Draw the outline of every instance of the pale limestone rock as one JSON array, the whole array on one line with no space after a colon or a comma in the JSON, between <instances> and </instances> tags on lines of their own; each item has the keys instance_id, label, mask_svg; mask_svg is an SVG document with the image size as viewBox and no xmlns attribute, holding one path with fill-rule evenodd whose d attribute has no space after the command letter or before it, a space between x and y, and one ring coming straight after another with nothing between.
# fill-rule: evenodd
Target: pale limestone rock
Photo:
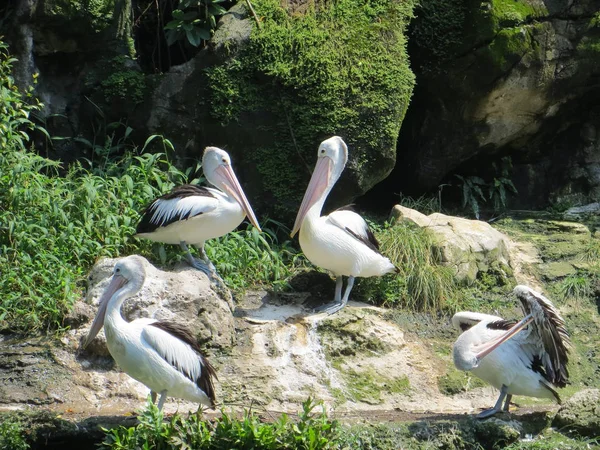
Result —
<instances>
[{"instance_id":1,"label":"pale limestone rock","mask_svg":"<svg viewBox=\"0 0 600 450\"><path fill-rule=\"evenodd\" d=\"M508 237L485 222L477 220L473 220L436 213L426 216L412 209L396 205L392 211L392 217L398 220L409 220L419 226L430 230L434 236L440 248L442 255L442 263L455 268L457 279L471 282L475 280L479 271L487 271L492 263L499 263L505 266L510 266L509 248L510 244Z\"/></svg>"},{"instance_id":2,"label":"pale limestone rock","mask_svg":"<svg viewBox=\"0 0 600 450\"><path fill-rule=\"evenodd\" d=\"M135 296L125 301L121 309L124 318L128 321L143 317L154 318L160 320L176 321L190 329L202 341L209 342L211 346L225 348L230 347L234 339L233 306L228 292L225 300L217 295L211 286L210 282L205 274L187 265L179 265L173 272L161 271L145 260L146 280L141 291ZM94 266L89 276L89 287L86 297L86 303L93 305L95 314L98 301L111 279L114 266L118 259L102 259ZM91 346L91 351L100 354L108 354L96 345ZM85 326L85 333L90 328Z\"/></svg>"}]
</instances>

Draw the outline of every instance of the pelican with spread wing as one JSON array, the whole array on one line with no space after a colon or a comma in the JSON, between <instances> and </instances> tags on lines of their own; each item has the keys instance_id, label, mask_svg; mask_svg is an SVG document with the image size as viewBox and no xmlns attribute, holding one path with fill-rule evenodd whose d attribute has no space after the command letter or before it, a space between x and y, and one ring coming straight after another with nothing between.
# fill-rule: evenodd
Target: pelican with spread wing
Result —
<instances>
[{"instance_id":1,"label":"pelican with spread wing","mask_svg":"<svg viewBox=\"0 0 600 450\"><path fill-rule=\"evenodd\" d=\"M520 322L508 321L496 316L471 312L458 312L452 318L453 325L462 331L453 348L454 365L460 370L468 371L500 390L500 395L494 407L481 413L476 417L485 418L495 414L503 409L508 412L512 395L522 395L541 398L553 398L560 404L560 398L556 389L566 386L568 379L568 371L567 367L570 344L570 340L564 321L559 312L546 297L526 286L518 285L513 291L521 303L525 316Z\"/></svg>"},{"instance_id":2,"label":"pelican with spread wing","mask_svg":"<svg viewBox=\"0 0 600 450\"><path fill-rule=\"evenodd\" d=\"M126 322L121 315L120 309L124 301L139 292L143 285L146 277L143 259L135 254L118 261L114 267L112 280L100 299L97 315L83 344L84 348L93 340L103 326L109 351L118 365L130 376L150 388L153 400L160 394L158 408L161 410L168 395L195 402L213 408L215 404L215 391L213 381L216 377L215 370L202 354L197 341L188 330L175 323L144 318Z\"/></svg>"},{"instance_id":3,"label":"pelican with spread wing","mask_svg":"<svg viewBox=\"0 0 600 450\"><path fill-rule=\"evenodd\" d=\"M343 308L347 302L356 277L380 276L397 271L396 267L384 256L379 251L378 242L365 221L361 216L347 208L341 208L325 216L321 216L322 208L329 193L341 175L348 158L348 149L342 138L335 136L322 142L319 147L317 162L297 215L291 235L293 237L299 230L299 243L306 257L314 264L332 272L336 278L334 301L317 310L332 314ZM346 288L342 298L343 276L349 277Z\"/></svg>"}]
</instances>

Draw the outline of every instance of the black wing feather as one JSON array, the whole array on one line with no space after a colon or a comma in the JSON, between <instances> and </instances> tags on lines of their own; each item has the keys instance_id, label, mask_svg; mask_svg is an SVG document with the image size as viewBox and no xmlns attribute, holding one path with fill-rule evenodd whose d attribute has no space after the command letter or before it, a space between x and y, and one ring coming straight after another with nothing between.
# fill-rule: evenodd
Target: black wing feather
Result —
<instances>
[{"instance_id":1,"label":"black wing feather","mask_svg":"<svg viewBox=\"0 0 600 450\"><path fill-rule=\"evenodd\" d=\"M507 331L514 326L517 322L518 321L512 320L506 320L502 319L502 320L493 321L486 324L486 328L496 330L500 330Z\"/></svg>"},{"instance_id":2,"label":"black wing feather","mask_svg":"<svg viewBox=\"0 0 600 450\"><path fill-rule=\"evenodd\" d=\"M366 245L375 252L380 253L379 248L379 243L371 230L367 225L365 228L366 235L366 239L362 236L356 233L347 227L344 228L346 232L347 232L360 241ZM356 210L354 209L352 204L351 204L340 207L333 212L340 211L350 211L358 214Z\"/></svg>"},{"instance_id":3,"label":"black wing feather","mask_svg":"<svg viewBox=\"0 0 600 450\"><path fill-rule=\"evenodd\" d=\"M198 354L202 367L201 373L197 380L193 380L200 389L203 390L210 399L214 408L216 398L213 379L218 379L215 369L210 363L207 358L203 356L202 351L196 339L189 329L175 322L163 321L160 321L149 324L170 334L180 340L186 343Z\"/></svg>"},{"instance_id":4,"label":"black wing feather","mask_svg":"<svg viewBox=\"0 0 600 450\"><path fill-rule=\"evenodd\" d=\"M193 196L208 197L216 198L207 187L186 184L174 188L169 192L157 198L145 208L141 215L141 219L137 226L136 231L137 234L144 233L149 233L155 230L159 226L166 226L172 223L188 219L199 214L195 214L192 216L190 211L184 214L174 215L159 224L152 221L155 209L160 202L180 198L184 198Z\"/></svg>"}]
</instances>

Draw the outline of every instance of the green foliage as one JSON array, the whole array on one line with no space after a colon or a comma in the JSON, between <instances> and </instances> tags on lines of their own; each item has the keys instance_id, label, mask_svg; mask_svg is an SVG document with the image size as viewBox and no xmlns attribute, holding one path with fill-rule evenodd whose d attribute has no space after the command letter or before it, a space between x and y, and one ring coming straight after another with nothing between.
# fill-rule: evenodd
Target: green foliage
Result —
<instances>
[{"instance_id":1,"label":"green foliage","mask_svg":"<svg viewBox=\"0 0 600 450\"><path fill-rule=\"evenodd\" d=\"M167 44L171 45L180 40L185 38L192 46L197 47L204 41L210 39L212 30L216 28L216 19L227 11L220 4L226 0L179 0L178 9L172 10L172 15L173 19L165 25Z\"/></svg>"},{"instance_id":2,"label":"green foliage","mask_svg":"<svg viewBox=\"0 0 600 450\"><path fill-rule=\"evenodd\" d=\"M502 210L506 205L506 198L508 193L517 194L517 190L511 179L512 167L512 161L510 157L503 157L498 165L495 161L492 165L493 170L497 175L490 184L488 188L488 199L492 201L494 210L495 212Z\"/></svg>"},{"instance_id":3,"label":"green foliage","mask_svg":"<svg viewBox=\"0 0 600 450\"><path fill-rule=\"evenodd\" d=\"M480 206L480 202L485 202L486 200L483 190L486 184L484 180L477 176L472 176L464 177L455 173L455 177L459 179L462 192L462 208L468 207L473 213L476 219L479 219Z\"/></svg>"},{"instance_id":4,"label":"green foliage","mask_svg":"<svg viewBox=\"0 0 600 450\"><path fill-rule=\"evenodd\" d=\"M33 96L33 87L22 93L15 84L11 74L12 70L12 64L17 60L10 57L8 50L8 46L0 40L0 147L3 151L18 150L25 150L28 144L29 136L27 132L36 129L43 132L46 132L38 126L31 120L30 116L41 109L43 105L36 101ZM34 75L34 83L38 75Z\"/></svg>"},{"instance_id":5,"label":"green foliage","mask_svg":"<svg viewBox=\"0 0 600 450\"><path fill-rule=\"evenodd\" d=\"M210 115L224 126L239 120L257 117L257 124L264 125L264 117L269 117L268 125L257 127L258 135L268 135L268 141L257 137L257 141L270 143L257 146L249 157L262 177L263 191L272 194L263 202L275 205L279 216L289 215L301 200L302 190L297 187L305 185L309 175L318 139L335 133L343 136L350 147L352 160L369 166L378 164L372 154L394 148L398 134L414 85L414 77L409 67L403 32L412 15L413 2L348 0L322 3L317 7L312 3L301 13L290 14L278 0L254 0L253 4L262 26L253 30L248 44L242 48L224 65L206 70L210 101ZM298 170L299 166L308 170Z\"/></svg>"},{"instance_id":6,"label":"green foliage","mask_svg":"<svg viewBox=\"0 0 600 450\"><path fill-rule=\"evenodd\" d=\"M238 291L242 291L248 288L268 285L276 290L287 287L287 279L307 264L305 259L299 256L291 241L287 240L279 242L277 236L284 233L289 237L289 231L281 224L272 220L268 220L261 225L263 232L259 233L257 229L249 225L247 229L235 231L207 242L205 249L208 257L214 262L219 273L224 279L229 288Z\"/></svg>"},{"instance_id":7,"label":"green foliage","mask_svg":"<svg viewBox=\"0 0 600 450\"><path fill-rule=\"evenodd\" d=\"M448 267L440 265L441 257L440 251L431 235L428 231L405 222L401 222L395 226L385 228L377 233L377 238L380 243L381 252L388 257L399 270L399 274L383 277L374 277L366 279L360 281L357 291L364 297L377 303L401 305L413 310L438 310L442 308L447 300L455 294L456 286L452 269Z\"/></svg>"},{"instance_id":8,"label":"green foliage","mask_svg":"<svg viewBox=\"0 0 600 450\"><path fill-rule=\"evenodd\" d=\"M90 89L97 102L102 105L109 104L114 101L124 101L134 105L143 101L147 85L146 77L137 67L137 65L130 56L120 55L112 58L101 60L98 66L93 68L86 77L85 83L87 88ZM102 116L105 114L100 110Z\"/></svg>"},{"instance_id":9,"label":"green foliage","mask_svg":"<svg viewBox=\"0 0 600 450\"><path fill-rule=\"evenodd\" d=\"M101 168L73 164L63 178L58 175L60 164L30 152L0 150L0 202L7 207L0 211L0 221L3 231L0 237L0 271L3 275L0 284L3 302L0 308L0 327L32 332L40 328L60 326L62 318L80 294L77 282L85 277L85 273L99 257L124 255L138 251L138 242L132 240L139 212L155 197L184 180L185 176L168 163L161 154L136 156L128 154L118 161L109 162Z\"/></svg>"},{"instance_id":10,"label":"green foliage","mask_svg":"<svg viewBox=\"0 0 600 450\"><path fill-rule=\"evenodd\" d=\"M0 450L26 450L31 448L24 438L24 432L25 430L23 424L17 420L9 418L4 418L4 420L0 421Z\"/></svg>"},{"instance_id":11,"label":"green foliage","mask_svg":"<svg viewBox=\"0 0 600 450\"><path fill-rule=\"evenodd\" d=\"M503 157L498 165L495 161L492 165L493 171L495 175L492 181L487 182L482 178L478 176L463 176L456 174L454 175L459 181L458 187L462 190L462 208L469 208L472 212L476 219L480 219L480 205L490 200L493 205L493 209L496 213L506 207L507 193L517 194L517 190L510 177L512 170L512 163L510 157Z\"/></svg>"},{"instance_id":12,"label":"green foliage","mask_svg":"<svg viewBox=\"0 0 600 450\"><path fill-rule=\"evenodd\" d=\"M237 419L223 412L221 417L212 422L201 421L198 415L191 414L186 418L176 414L167 422L163 421L163 414L149 401L145 410L141 411L138 426L130 428L120 427L105 431L106 435L101 447L115 450L154 449L209 449L213 450L256 449L274 450L295 449L317 450L334 448L334 442L339 432L339 425L334 421L329 420L324 410L319 414L313 412L316 405L310 397L303 404L297 421L293 421L284 413L275 423L262 423L256 414L246 410L242 419Z\"/></svg>"}]
</instances>

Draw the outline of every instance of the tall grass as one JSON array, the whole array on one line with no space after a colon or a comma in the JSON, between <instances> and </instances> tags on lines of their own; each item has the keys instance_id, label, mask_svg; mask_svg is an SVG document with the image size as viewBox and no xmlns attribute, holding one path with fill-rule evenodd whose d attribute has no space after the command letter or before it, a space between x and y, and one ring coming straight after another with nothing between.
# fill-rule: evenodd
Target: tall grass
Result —
<instances>
[{"instance_id":1,"label":"tall grass","mask_svg":"<svg viewBox=\"0 0 600 450\"><path fill-rule=\"evenodd\" d=\"M455 295L457 289L452 269L440 264L441 254L432 237L427 230L401 221L399 224L376 230L381 252L390 259L399 270L398 274L365 279L360 281L358 290L361 295L374 302L386 305L400 306L413 310L438 310L443 308L447 300Z\"/></svg>"},{"instance_id":2,"label":"tall grass","mask_svg":"<svg viewBox=\"0 0 600 450\"><path fill-rule=\"evenodd\" d=\"M259 233L257 229L249 225L244 229L238 230L216 239L206 242L206 255L213 261L219 273L224 279L229 288L239 292L251 287L268 286L274 290L279 290L288 288L287 280L308 263L300 256L290 240L279 241L278 234L289 235L289 230L277 221L267 220L261 226L263 232ZM281 230L287 230L287 233L280 233Z\"/></svg>"}]
</instances>

